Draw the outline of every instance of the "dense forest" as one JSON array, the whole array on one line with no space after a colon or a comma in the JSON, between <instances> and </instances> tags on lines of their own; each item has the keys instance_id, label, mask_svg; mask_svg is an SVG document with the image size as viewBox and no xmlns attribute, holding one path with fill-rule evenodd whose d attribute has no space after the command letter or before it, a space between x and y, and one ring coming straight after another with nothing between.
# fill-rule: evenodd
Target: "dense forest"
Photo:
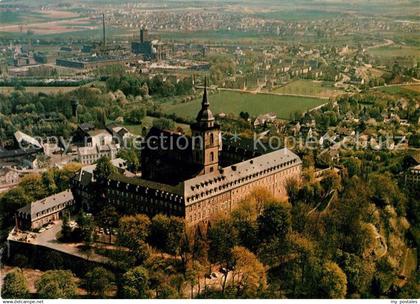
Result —
<instances>
[{"instance_id":1,"label":"dense forest","mask_svg":"<svg viewBox=\"0 0 420 304\"><path fill-rule=\"evenodd\" d=\"M135 298L252 298L419 298L419 275L414 268L420 238L418 190L405 189L389 174L372 173L363 178L350 164L340 171L330 170L325 172L322 178L315 178L312 166L305 166L303 181L289 180L287 186L289 201L278 201L262 189L257 189L248 197L238 204L230 215L222 214L208 224L187 228L181 218L158 215L152 218L142 214L121 215L113 206L106 206L92 217L81 212L77 219L79 231L71 232L64 223L63 240L77 238L97 253L109 257L111 269L95 268L82 271L80 286L86 288L91 296L106 295L110 297ZM112 228L119 232L117 243L122 249L101 249L95 247L93 231L95 226ZM61 185L58 172L51 172L40 177L27 180L15 191L22 192L27 188L46 192L48 185ZM99 181L114 172L108 160L101 159L94 173ZM74 280L69 280L62 293L56 293L65 297L74 297L77 284ZM27 266L23 257L15 257L13 264L20 267ZM48 288L39 283L39 294L55 297L55 293L48 295ZM55 270L64 268L60 258L52 257ZM59 271L45 273L44 283L48 285L48 278L58 276ZM10 279L23 281L17 269ZM216 275L218 284L208 284ZM9 203L4 196L2 204Z\"/></svg>"}]
</instances>

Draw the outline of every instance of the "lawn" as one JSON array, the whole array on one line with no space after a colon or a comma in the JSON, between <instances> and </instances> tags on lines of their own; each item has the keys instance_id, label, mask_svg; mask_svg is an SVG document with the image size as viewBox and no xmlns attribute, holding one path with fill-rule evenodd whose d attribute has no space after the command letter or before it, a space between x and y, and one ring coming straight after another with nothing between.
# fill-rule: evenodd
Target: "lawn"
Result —
<instances>
[{"instance_id":1,"label":"lawn","mask_svg":"<svg viewBox=\"0 0 420 304\"><path fill-rule=\"evenodd\" d=\"M214 114L224 113L227 114L231 113L237 115L242 111L249 112L253 117L264 113L273 112L277 113L278 117L285 119L289 119L291 114L297 111L304 111L318 106L327 102L317 98L312 98L285 96L262 94L257 94L221 91L221 92L210 95L209 100L211 108ZM201 99L198 99L191 102L178 104L164 104L163 107L164 112L169 114L174 113L178 116L186 118L195 118L200 108Z\"/></svg>"},{"instance_id":2,"label":"lawn","mask_svg":"<svg viewBox=\"0 0 420 304\"><path fill-rule=\"evenodd\" d=\"M305 95L309 95L319 97L334 97L344 93L344 92L334 88L333 86L319 81L303 80L298 80L290 83L285 86L276 89L272 92L279 93L290 94Z\"/></svg>"}]
</instances>

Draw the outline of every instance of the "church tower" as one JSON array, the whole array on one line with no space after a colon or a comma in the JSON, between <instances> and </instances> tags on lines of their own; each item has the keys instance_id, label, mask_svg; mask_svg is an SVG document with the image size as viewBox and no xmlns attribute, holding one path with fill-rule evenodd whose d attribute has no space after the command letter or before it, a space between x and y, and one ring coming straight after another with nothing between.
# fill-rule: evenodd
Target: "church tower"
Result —
<instances>
[{"instance_id":1,"label":"church tower","mask_svg":"<svg viewBox=\"0 0 420 304\"><path fill-rule=\"evenodd\" d=\"M207 92L207 81L205 78L205 84L203 97L201 105L201 109L198 114L195 123L191 125L193 145L193 162L203 166L203 170L200 174L208 174L213 172L217 172L219 164L219 152L221 145L220 126L215 123L215 119L209 107Z\"/></svg>"}]
</instances>

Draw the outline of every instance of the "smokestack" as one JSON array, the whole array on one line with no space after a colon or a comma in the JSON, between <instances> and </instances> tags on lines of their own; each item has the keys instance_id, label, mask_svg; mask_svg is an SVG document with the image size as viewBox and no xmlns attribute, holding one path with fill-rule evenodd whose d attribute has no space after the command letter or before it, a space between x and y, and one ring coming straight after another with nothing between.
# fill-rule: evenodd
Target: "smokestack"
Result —
<instances>
[{"instance_id":1,"label":"smokestack","mask_svg":"<svg viewBox=\"0 0 420 304\"><path fill-rule=\"evenodd\" d=\"M144 43L144 29L145 28L141 27L140 32L140 42L143 43Z\"/></svg>"},{"instance_id":2,"label":"smokestack","mask_svg":"<svg viewBox=\"0 0 420 304\"><path fill-rule=\"evenodd\" d=\"M105 48L106 44L106 35L105 20L105 14L103 14L102 18L103 16L103 45Z\"/></svg>"}]
</instances>

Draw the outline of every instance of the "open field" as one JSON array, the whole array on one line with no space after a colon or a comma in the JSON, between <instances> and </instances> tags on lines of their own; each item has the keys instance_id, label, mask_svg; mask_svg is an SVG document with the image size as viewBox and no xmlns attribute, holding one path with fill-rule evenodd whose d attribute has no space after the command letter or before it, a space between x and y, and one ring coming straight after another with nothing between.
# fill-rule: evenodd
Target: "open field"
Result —
<instances>
[{"instance_id":1,"label":"open field","mask_svg":"<svg viewBox=\"0 0 420 304\"><path fill-rule=\"evenodd\" d=\"M228 42L232 40L237 41L245 40L249 39L254 40L260 40L265 37L269 37L273 35L260 33L248 32L231 31L223 30L217 31L205 31L185 32L181 31L173 32L159 32L158 34L162 39L177 40L186 40L219 41L224 41Z\"/></svg>"},{"instance_id":2,"label":"open field","mask_svg":"<svg viewBox=\"0 0 420 304\"><path fill-rule=\"evenodd\" d=\"M275 89L272 93L295 94L308 95L312 95L318 97L335 97L340 95L344 93L344 91L339 90L330 85L325 84L319 81L305 80L298 80L290 83L282 87Z\"/></svg>"},{"instance_id":3,"label":"open field","mask_svg":"<svg viewBox=\"0 0 420 304\"><path fill-rule=\"evenodd\" d=\"M289 21L302 20L313 20L335 18L340 16L343 14L339 11L332 12L334 11L310 9L281 9L283 10L264 12L260 13L256 13L254 16L268 19L285 20Z\"/></svg>"},{"instance_id":4,"label":"open field","mask_svg":"<svg viewBox=\"0 0 420 304\"><path fill-rule=\"evenodd\" d=\"M33 22L37 22L49 20L49 17L41 13L37 12L30 12L4 11L0 11L0 23L1 25L10 24L15 24Z\"/></svg>"},{"instance_id":5,"label":"open field","mask_svg":"<svg viewBox=\"0 0 420 304\"><path fill-rule=\"evenodd\" d=\"M367 51L373 56L390 58L392 57L396 57L413 56L417 58L420 58L420 48L418 47L405 46L397 45L388 45L390 46L385 46L376 48L372 48Z\"/></svg>"},{"instance_id":6,"label":"open field","mask_svg":"<svg viewBox=\"0 0 420 304\"><path fill-rule=\"evenodd\" d=\"M59 93L66 93L75 90L79 88L78 86L73 86L75 87L25 87L25 91L28 92L37 94L38 93L54 94ZM15 87L0 87L0 94L10 94L15 91Z\"/></svg>"},{"instance_id":7,"label":"open field","mask_svg":"<svg viewBox=\"0 0 420 304\"><path fill-rule=\"evenodd\" d=\"M418 84L399 86L395 86L381 87L379 90L383 92L394 94L407 93L415 93L416 95L420 94L420 83Z\"/></svg>"},{"instance_id":8,"label":"open field","mask_svg":"<svg viewBox=\"0 0 420 304\"><path fill-rule=\"evenodd\" d=\"M211 107L214 114L225 113L231 113L237 115L242 111L249 112L252 116L256 116L262 114L270 112L276 112L279 118L289 119L291 114L297 111L304 111L318 106L325 103L325 100L314 98L283 96L263 94L253 94L247 93L222 91L209 96ZM167 104L163 105L164 112L169 114L174 113L178 116L192 119L196 116L201 106L201 98L191 102L178 104Z\"/></svg>"},{"instance_id":9,"label":"open field","mask_svg":"<svg viewBox=\"0 0 420 304\"><path fill-rule=\"evenodd\" d=\"M0 32L17 33L25 33L30 30L33 34L43 35L48 34L63 33L86 30L91 30L96 28L96 25L87 25L92 21L88 18L78 18L74 19L68 19L48 21L24 24L0 25Z\"/></svg>"},{"instance_id":10,"label":"open field","mask_svg":"<svg viewBox=\"0 0 420 304\"><path fill-rule=\"evenodd\" d=\"M408 90L413 91L420 94L420 83L416 85L405 86L404 88Z\"/></svg>"},{"instance_id":11,"label":"open field","mask_svg":"<svg viewBox=\"0 0 420 304\"><path fill-rule=\"evenodd\" d=\"M0 11L0 32L15 34L27 33L29 30L35 35L42 35L58 33L63 33L93 29L97 27L99 23L94 20L82 16L78 13L70 11L58 10L42 10L38 11Z\"/></svg>"},{"instance_id":12,"label":"open field","mask_svg":"<svg viewBox=\"0 0 420 304\"><path fill-rule=\"evenodd\" d=\"M148 129L153 126L153 121L157 119L158 118L147 116L143 119L142 124L136 125L125 125L126 128L132 133L136 135L141 135L143 127L145 127ZM176 123L176 127L180 127L180 128L184 129L187 133L190 127L186 124Z\"/></svg>"},{"instance_id":13,"label":"open field","mask_svg":"<svg viewBox=\"0 0 420 304\"><path fill-rule=\"evenodd\" d=\"M42 25L42 29L34 33L32 37L34 39L38 39L59 40L63 39L74 40L83 40L91 42L93 40L97 41L102 39L102 28L93 20L82 18L81 19L69 20L64 20L56 27L52 28L44 27L46 24ZM133 37L133 35L128 35L126 29L109 26L107 29L107 38L116 40L121 39L128 40L126 39ZM21 32L14 32L2 31L0 26L0 39L27 39L27 33L25 30Z\"/></svg>"}]
</instances>

